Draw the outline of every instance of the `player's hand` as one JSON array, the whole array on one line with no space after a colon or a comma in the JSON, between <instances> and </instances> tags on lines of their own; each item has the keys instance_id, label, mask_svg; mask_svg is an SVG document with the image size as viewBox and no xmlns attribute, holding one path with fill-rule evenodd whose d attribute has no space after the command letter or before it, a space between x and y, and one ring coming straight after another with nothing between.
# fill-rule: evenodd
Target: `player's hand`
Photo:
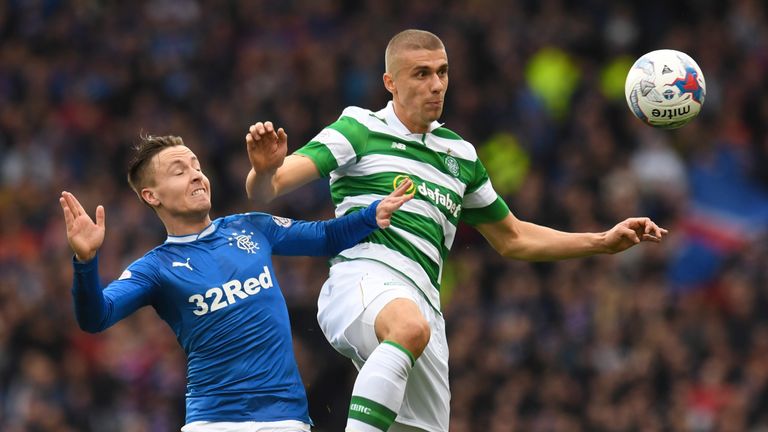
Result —
<instances>
[{"instance_id":1,"label":"player's hand","mask_svg":"<svg viewBox=\"0 0 768 432\"><path fill-rule=\"evenodd\" d=\"M640 217L636 218L629 218L619 223L606 233L606 245L608 253L616 253L627 249L643 241L649 241L659 243L668 232L668 230L662 228L657 225L647 217Z\"/></svg>"},{"instance_id":2,"label":"player's hand","mask_svg":"<svg viewBox=\"0 0 768 432\"><path fill-rule=\"evenodd\" d=\"M75 254L78 261L87 261L92 259L102 244L105 236L105 214L104 207L99 205L96 210L96 223L90 218L74 195L68 192L64 191L59 199L64 215L66 226L66 233L69 244Z\"/></svg>"},{"instance_id":3,"label":"player's hand","mask_svg":"<svg viewBox=\"0 0 768 432\"><path fill-rule=\"evenodd\" d=\"M411 179L406 179L391 193L380 202L376 210L376 220L379 227L383 229L390 226L392 214L406 202L413 198L414 194L413 192L408 193L409 190L413 188L413 183Z\"/></svg>"},{"instance_id":4,"label":"player's hand","mask_svg":"<svg viewBox=\"0 0 768 432\"><path fill-rule=\"evenodd\" d=\"M247 146L247 150L250 162L256 174L275 170L282 165L287 153L287 135L283 128L275 129L273 123L268 121L266 122L258 122L250 126L249 131L245 138Z\"/></svg>"}]
</instances>

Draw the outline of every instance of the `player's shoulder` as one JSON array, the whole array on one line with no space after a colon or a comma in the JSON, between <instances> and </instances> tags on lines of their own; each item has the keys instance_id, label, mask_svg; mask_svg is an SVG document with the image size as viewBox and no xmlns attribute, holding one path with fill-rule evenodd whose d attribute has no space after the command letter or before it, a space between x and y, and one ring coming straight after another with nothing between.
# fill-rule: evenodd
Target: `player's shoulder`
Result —
<instances>
[{"instance_id":1,"label":"player's shoulder","mask_svg":"<svg viewBox=\"0 0 768 432\"><path fill-rule=\"evenodd\" d=\"M434 135L441 138L453 140L464 141L464 140L459 134L452 130L444 126L440 126L432 131Z\"/></svg>"},{"instance_id":2,"label":"player's shoulder","mask_svg":"<svg viewBox=\"0 0 768 432\"><path fill-rule=\"evenodd\" d=\"M345 118L343 117L351 118L357 120L361 122L370 116L376 114L372 111L361 107L355 106L347 106L342 112L339 118Z\"/></svg>"},{"instance_id":3,"label":"player's shoulder","mask_svg":"<svg viewBox=\"0 0 768 432\"><path fill-rule=\"evenodd\" d=\"M267 213L253 211L255 212L249 212L234 214L220 218L221 221L219 226L222 228L239 228L246 223L254 226L258 228L262 227L266 224L271 225L275 225L283 227L287 227L294 223L292 219L277 216Z\"/></svg>"},{"instance_id":4,"label":"player's shoulder","mask_svg":"<svg viewBox=\"0 0 768 432\"><path fill-rule=\"evenodd\" d=\"M443 126L440 126L432 131L429 135L428 139L431 146L437 150L468 161L476 161L478 157L475 147L469 142L464 139L456 132Z\"/></svg>"},{"instance_id":5,"label":"player's shoulder","mask_svg":"<svg viewBox=\"0 0 768 432\"><path fill-rule=\"evenodd\" d=\"M123 272L118 278L120 280L133 278L136 274L141 274L147 277L157 277L160 266L158 264L163 260L159 257L164 254L164 243L152 249L126 266L125 270Z\"/></svg>"},{"instance_id":6,"label":"player's shoulder","mask_svg":"<svg viewBox=\"0 0 768 432\"><path fill-rule=\"evenodd\" d=\"M386 122L380 113L356 106L349 106L343 110L337 123L345 123L352 126L360 126L366 129L376 129L381 126L386 124Z\"/></svg>"}]
</instances>

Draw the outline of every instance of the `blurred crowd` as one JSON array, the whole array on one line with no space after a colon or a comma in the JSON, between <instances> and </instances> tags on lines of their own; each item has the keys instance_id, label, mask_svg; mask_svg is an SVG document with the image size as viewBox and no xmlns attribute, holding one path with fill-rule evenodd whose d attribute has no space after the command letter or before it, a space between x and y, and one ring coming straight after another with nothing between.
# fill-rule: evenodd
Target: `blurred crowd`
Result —
<instances>
[{"instance_id":1,"label":"blurred crowd","mask_svg":"<svg viewBox=\"0 0 768 432\"><path fill-rule=\"evenodd\" d=\"M120 274L126 265L165 239L163 226L130 190L125 180L126 154L140 133L180 135L199 156L213 186L213 217L255 209L304 220L333 217L327 185L321 180L259 209L246 200L243 184L249 167L243 138L251 122L269 119L288 130L290 151L301 146L350 104L378 110L389 100L381 82L384 46L392 35L406 28L426 28L441 37L448 50L451 83L442 122L478 147L498 188L518 218L570 231L604 231L626 216L647 215L671 232L661 245L645 244L618 255L550 263L526 263L501 260L472 228L461 226L445 274L443 300L451 352L452 431L616 431L768 431L768 251L764 227L758 221L719 259L706 280L682 288L670 278L670 265L689 238L685 228L692 204L689 173L694 169L718 173L718 159L727 158L739 178L760 192L768 187L768 84L768 7L760 0L702 0L619 2L592 0L422 0L418 1L292 0L147 0L120 2L88 0L7 0L0 3L0 430L9 432L178 431L184 420L185 358L169 328L148 307L101 334L89 335L76 328L71 305L71 259L57 197L63 189L75 193L89 212L102 203L106 208L107 236L99 258L105 284ZM354 372L352 365L328 346L315 322L315 299L328 268L324 259L278 258L275 266L291 310L296 351L317 431L342 431ZM701 116L680 130L650 129L632 116L623 98L623 78L635 57L659 47L689 52L705 72L708 93Z\"/></svg>"}]
</instances>

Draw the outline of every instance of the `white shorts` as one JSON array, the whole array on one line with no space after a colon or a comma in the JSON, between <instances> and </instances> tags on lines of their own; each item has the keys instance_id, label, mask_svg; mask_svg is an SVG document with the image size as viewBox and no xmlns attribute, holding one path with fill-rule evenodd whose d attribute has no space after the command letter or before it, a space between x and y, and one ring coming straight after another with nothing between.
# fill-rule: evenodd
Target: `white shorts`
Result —
<instances>
[{"instance_id":1,"label":"white shorts","mask_svg":"<svg viewBox=\"0 0 768 432\"><path fill-rule=\"evenodd\" d=\"M397 430L397 424L408 425L431 432L447 432L449 423L450 394L448 376L448 350L443 316L433 309L411 281L389 267L375 261L359 259L337 263L331 267L329 278L323 286L318 299L318 322L327 339L336 350L350 359L359 370L365 361L379 344L374 327L376 317L383 307L394 299L405 298L414 301L429 324L431 332L429 343L409 374L404 400L392 430Z\"/></svg>"},{"instance_id":2,"label":"white shorts","mask_svg":"<svg viewBox=\"0 0 768 432\"><path fill-rule=\"evenodd\" d=\"M263 422L246 421L244 422L219 422L197 421L187 424L181 428L181 432L308 432L311 430L309 424L294 420L283 420L285 421Z\"/></svg>"}]
</instances>

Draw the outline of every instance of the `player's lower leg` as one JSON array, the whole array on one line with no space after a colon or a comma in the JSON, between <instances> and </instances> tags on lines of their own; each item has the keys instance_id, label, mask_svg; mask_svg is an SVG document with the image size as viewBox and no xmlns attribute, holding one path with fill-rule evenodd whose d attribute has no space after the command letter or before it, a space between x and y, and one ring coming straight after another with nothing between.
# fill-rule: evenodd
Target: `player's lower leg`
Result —
<instances>
[{"instance_id":1,"label":"player's lower leg","mask_svg":"<svg viewBox=\"0 0 768 432\"><path fill-rule=\"evenodd\" d=\"M409 350L394 342L385 340L373 351L360 371L353 389L348 418L347 427L347 432L378 432L387 431L395 419L403 401L408 376L415 362L415 358Z\"/></svg>"}]
</instances>

